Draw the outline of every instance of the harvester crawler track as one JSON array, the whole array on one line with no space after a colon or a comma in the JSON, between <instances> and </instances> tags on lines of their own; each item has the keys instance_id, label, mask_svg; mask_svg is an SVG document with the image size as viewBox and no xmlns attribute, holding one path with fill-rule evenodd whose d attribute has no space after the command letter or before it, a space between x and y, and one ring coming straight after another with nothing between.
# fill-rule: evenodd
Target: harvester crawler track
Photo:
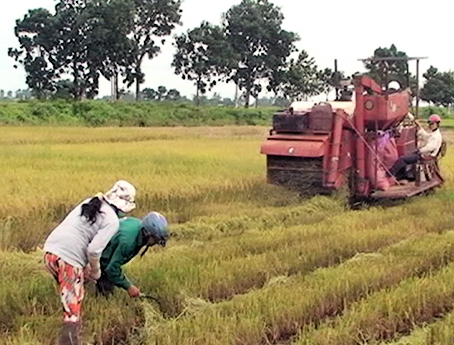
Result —
<instances>
[{"instance_id":1,"label":"harvester crawler track","mask_svg":"<svg viewBox=\"0 0 454 345\"><path fill-rule=\"evenodd\" d=\"M267 162L268 182L276 185L283 186L287 188L298 192L302 195L308 196L321 195L327 195L331 193L330 189L323 187L323 157L317 158L294 157L288 156L267 156Z\"/></svg>"}]
</instances>

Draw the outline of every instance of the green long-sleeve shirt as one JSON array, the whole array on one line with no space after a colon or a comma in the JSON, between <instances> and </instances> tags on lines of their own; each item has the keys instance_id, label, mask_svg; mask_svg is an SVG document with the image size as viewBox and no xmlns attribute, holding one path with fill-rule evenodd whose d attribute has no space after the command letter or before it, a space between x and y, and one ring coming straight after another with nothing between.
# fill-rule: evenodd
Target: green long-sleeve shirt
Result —
<instances>
[{"instance_id":1,"label":"green long-sleeve shirt","mask_svg":"<svg viewBox=\"0 0 454 345\"><path fill-rule=\"evenodd\" d=\"M100 259L101 269L104 274L114 285L127 290L132 284L125 275L121 267L123 265L127 263L138 254L140 250L145 244L141 232L142 223L140 219L132 217L128 217L120 220L120 226L118 232L111 240L104 250Z\"/></svg>"}]
</instances>

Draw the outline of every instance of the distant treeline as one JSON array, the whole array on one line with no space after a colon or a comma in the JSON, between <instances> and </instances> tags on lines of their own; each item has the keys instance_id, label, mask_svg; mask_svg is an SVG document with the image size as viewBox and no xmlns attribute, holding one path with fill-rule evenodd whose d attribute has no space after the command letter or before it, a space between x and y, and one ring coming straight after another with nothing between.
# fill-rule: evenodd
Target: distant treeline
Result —
<instances>
[{"instance_id":1,"label":"distant treeline","mask_svg":"<svg viewBox=\"0 0 454 345\"><path fill-rule=\"evenodd\" d=\"M29 100L25 101L8 101L0 102L0 125L53 125L76 126L197 126L205 125L210 126L237 125L269 125L274 111L279 108L271 107L262 107L246 109L242 108L211 106L198 106L188 103L156 102L108 102L101 100L90 100L81 102L57 100L53 101L44 101Z\"/></svg>"}]
</instances>

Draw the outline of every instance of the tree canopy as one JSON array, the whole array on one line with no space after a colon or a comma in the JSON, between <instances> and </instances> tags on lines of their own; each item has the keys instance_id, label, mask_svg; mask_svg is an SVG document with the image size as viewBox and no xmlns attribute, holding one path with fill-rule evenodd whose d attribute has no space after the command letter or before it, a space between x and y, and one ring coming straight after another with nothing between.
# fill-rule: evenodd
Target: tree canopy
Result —
<instances>
[{"instance_id":1,"label":"tree canopy","mask_svg":"<svg viewBox=\"0 0 454 345\"><path fill-rule=\"evenodd\" d=\"M295 49L294 43L299 40L297 34L283 29L282 25L284 17L280 8L267 0L242 0L240 4L232 6L223 16L223 26L227 40L234 52L231 61L227 80L235 81L240 90L245 90L245 106L249 107L249 96L257 97L263 89L259 81L265 80L269 82L273 75L273 71L282 67L286 64L286 60Z\"/></svg>"},{"instance_id":2,"label":"tree canopy","mask_svg":"<svg viewBox=\"0 0 454 345\"><path fill-rule=\"evenodd\" d=\"M136 85L136 94L138 98L140 94L140 86L145 80L145 75L142 70L143 61L145 57L151 59L157 56L161 51L161 46L165 44L165 37L171 34L177 25L181 24L180 20L182 12L180 0L124 0L130 2L133 9L132 13L133 27L130 35L131 45L132 49L128 52L132 58L130 63L127 68L126 77L127 87L131 86L135 81Z\"/></svg>"},{"instance_id":3,"label":"tree canopy","mask_svg":"<svg viewBox=\"0 0 454 345\"><path fill-rule=\"evenodd\" d=\"M315 62L314 58L310 57L307 52L303 50L298 54L297 58L291 58L287 65L281 70L274 74L273 86L278 92L291 101L298 101L320 94L324 85L322 79L324 76L323 71L319 71Z\"/></svg>"},{"instance_id":4,"label":"tree canopy","mask_svg":"<svg viewBox=\"0 0 454 345\"><path fill-rule=\"evenodd\" d=\"M177 75L181 75L182 79L193 81L196 87L196 101L199 105L199 95L204 94L215 86L229 62L229 47L222 29L207 22L202 22L200 26L180 35L175 37L175 45L177 49L172 62L172 67L174 68Z\"/></svg>"},{"instance_id":5,"label":"tree canopy","mask_svg":"<svg viewBox=\"0 0 454 345\"><path fill-rule=\"evenodd\" d=\"M367 71L367 74L384 87L392 81L397 81L404 89L408 87L412 88L413 95L415 95L416 85L416 76L412 73L410 63L407 71L407 62L403 60L397 60L395 61L382 61L364 62L364 65ZM374 52L372 57L377 58L408 58L408 55L404 52L399 50L393 43L389 48L383 47L378 47ZM387 72L387 80L385 80L385 72Z\"/></svg>"},{"instance_id":6,"label":"tree canopy","mask_svg":"<svg viewBox=\"0 0 454 345\"><path fill-rule=\"evenodd\" d=\"M27 84L34 92L38 98L43 98L56 91L56 80L70 76L72 83L71 92L75 99L92 98L98 94L100 76L107 78L123 76L128 88L136 82L136 94L140 95L140 85L145 80L141 68L144 57L152 58L159 54L161 46L164 42L163 37L168 36L181 20L180 0L93 0L89 1L60 1L56 4L54 14L43 8L30 10L22 19L16 21L15 34L19 42L19 48L10 48L8 54L18 63L22 64L27 74ZM159 43L156 38L162 38Z\"/></svg>"},{"instance_id":7,"label":"tree canopy","mask_svg":"<svg viewBox=\"0 0 454 345\"><path fill-rule=\"evenodd\" d=\"M421 99L426 102L431 103L437 106L442 106L446 107L451 106L454 102L454 72L439 72L437 68L431 66L423 75L426 81L424 86L421 90Z\"/></svg>"},{"instance_id":8,"label":"tree canopy","mask_svg":"<svg viewBox=\"0 0 454 345\"><path fill-rule=\"evenodd\" d=\"M157 57L169 37L182 22L181 0L85 0L71 1L59 0L52 11L42 8L30 9L22 18L17 20L14 30L19 45L8 49L8 55L14 59L14 68L22 65L26 73L26 82L34 97L41 99L50 98L63 98L81 100L98 95L100 78L113 80L117 99L126 94L126 89L135 86L135 99L160 100L182 99L177 90L154 90L148 87L141 91L146 75L143 69L143 61ZM241 93L245 108L249 106L251 97L257 99L264 90L271 91L282 104L322 94L328 95L346 77L343 71L333 72L332 68L319 67L307 50L295 48L300 39L296 33L287 30L283 27L284 17L280 8L268 0L239 0L238 4L234 5L221 16L219 25L204 21L194 28L173 36L174 55L170 63L176 75L193 83L195 90L195 102L199 104L207 92L222 82L233 82ZM436 105L448 106L453 103L454 78L452 72L440 72L432 65L424 75L425 84L421 91L422 99ZM385 87L385 81L381 77L384 70L389 71L388 82L395 80L405 89L408 85L415 91L417 78L406 67L405 61L375 62L364 62L365 72ZM407 57L407 53L393 45L374 49L372 57Z\"/></svg>"}]
</instances>

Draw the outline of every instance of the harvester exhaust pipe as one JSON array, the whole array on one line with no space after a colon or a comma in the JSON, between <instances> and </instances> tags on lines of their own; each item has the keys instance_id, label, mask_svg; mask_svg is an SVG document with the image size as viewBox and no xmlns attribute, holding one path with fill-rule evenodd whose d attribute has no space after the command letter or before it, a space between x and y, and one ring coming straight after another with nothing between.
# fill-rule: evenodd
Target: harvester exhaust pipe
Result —
<instances>
[{"instance_id":1,"label":"harvester exhaust pipe","mask_svg":"<svg viewBox=\"0 0 454 345\"><path fill-rule=\"evenodd\" d=\"M339 86L337 77L338 75L338 66L337 59L335 59L334 62L334 74L336 82L335 85L335 92L336 94L335 101L339 101Z\"/></svg>"}]
</instances>

